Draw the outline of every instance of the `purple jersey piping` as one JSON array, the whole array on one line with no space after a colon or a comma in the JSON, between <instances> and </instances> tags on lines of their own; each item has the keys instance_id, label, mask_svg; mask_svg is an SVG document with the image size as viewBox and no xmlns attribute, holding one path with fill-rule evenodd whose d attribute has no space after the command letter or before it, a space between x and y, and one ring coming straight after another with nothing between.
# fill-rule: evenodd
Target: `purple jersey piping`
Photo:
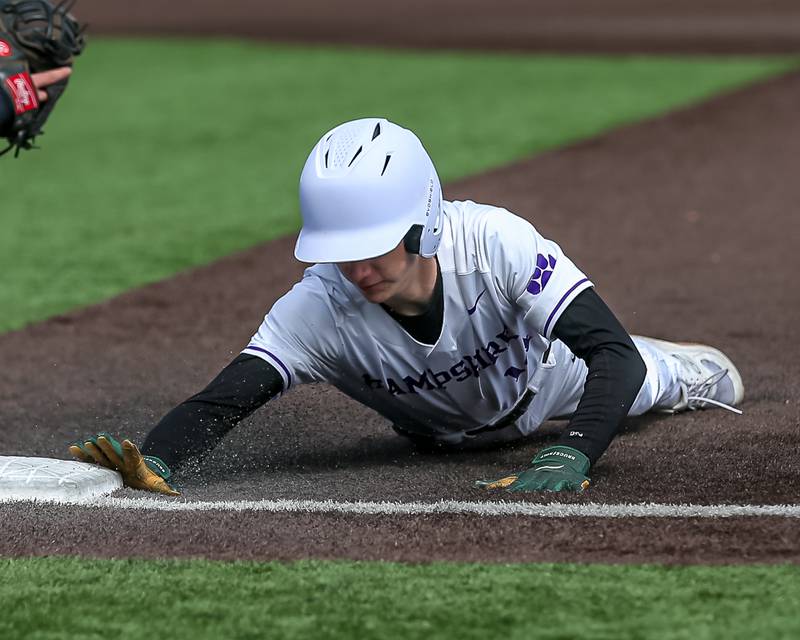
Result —
<instances>
[{"instance_id":1,"label":"purple jersey piping","mask_svg":"<svg viewBox=\"0 0 800 640\"><path fill-rule=\"evenodd\" d=\"M292 385L292 378L291 374L288 369L282 361L276 356L272 353L265 349L258 346L252 345L248 345L246 349L262 352L272 358L283 370L286 375L287 379L287 391Z\"/></svg>"},{"instance_id":2,"label":"purple jersey piping","mask_svg":"<svg viewBox=\"0 0 800 640\"><path fill-rule=\"evenodd\" d=\"M587 278L583 278L577 282L563 295L550 314L544 326L543 334L546 338L548 335L548 330L550 323L557 312L561 306L572 292L579 286L584 283L590 280Z\"/></svg>"}]
</instances>

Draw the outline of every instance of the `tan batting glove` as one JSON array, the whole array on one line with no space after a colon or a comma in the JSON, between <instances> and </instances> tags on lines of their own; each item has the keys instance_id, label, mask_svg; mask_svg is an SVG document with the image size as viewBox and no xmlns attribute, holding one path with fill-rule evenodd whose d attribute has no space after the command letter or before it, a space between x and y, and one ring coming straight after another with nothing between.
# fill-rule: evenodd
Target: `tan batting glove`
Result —
<instances>
[{"instance_id":1,"label":"tan batting glove","mask_svg":"<svg viewBox=\"0 0 800 640\"><path fill-rule=\"evenodd\" d=\"M153 456L143 456L136 445L126 438L121 444L106 432L81 442L72 443L69 447L70 453L80 461L97 464L120 473L125 486L172 496L181 495L168 483L172 473L169 468L160 458Z\"/></svg>"}]
</instances>

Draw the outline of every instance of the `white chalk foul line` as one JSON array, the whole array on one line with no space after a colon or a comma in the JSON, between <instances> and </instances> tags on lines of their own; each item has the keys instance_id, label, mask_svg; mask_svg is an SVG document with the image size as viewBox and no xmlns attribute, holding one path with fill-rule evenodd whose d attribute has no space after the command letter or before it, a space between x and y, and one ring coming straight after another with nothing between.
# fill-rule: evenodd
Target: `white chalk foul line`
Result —
<instances>
[{"instance_id":1,"label":"white chalk foul line","mask_svg":"<svg viewBox=\"0 0 800 640\"><path fill-rule=\"evenodd\" d=\"M100 497L89 501L72 503L88 507L126 509L130 510L260 512L287 513L331 513L361 515L471 515L495 517L519 516L549 518L591 517L598 518L688 518L762 517L766 516L800 518L800 505L708 505L647 503L629 504L614 504L590 503L568 504L555 502L545 503L491 501L385 502L314 500L203 501L185 501L173 499L108 497Z\"/></svg>"}]
</instances>

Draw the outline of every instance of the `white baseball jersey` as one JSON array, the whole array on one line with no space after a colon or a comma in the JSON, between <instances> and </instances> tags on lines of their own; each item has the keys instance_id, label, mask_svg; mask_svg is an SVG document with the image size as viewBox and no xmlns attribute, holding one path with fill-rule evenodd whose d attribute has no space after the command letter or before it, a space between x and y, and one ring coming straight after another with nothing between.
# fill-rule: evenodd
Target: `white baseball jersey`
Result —
<instances>
[{"instance_id":1,"label":"white baseball jersey","mask_svg":"<svg viewBox=\"0 0 800 640\"><path fill-rule=\"evenodd\" d=\"M415 341L379 304L370 303L334 264L317 264L307 269L302 280L276 302L243 352L263 358L282 374L285 391L300 383L326 381L407 431L444 438L497 421L512 409L528 388L538 392L542 374L553 362L542 362L554 325L571 300L593 284L563 253L557 244L542 237L531 224L504 209L466 201L444 202L442 237L436 256L441 272L444 301L442 330L434 346ZM525 415L516 424L523 434L535 429L540 422Z\"/></svg>"}]
</instances>

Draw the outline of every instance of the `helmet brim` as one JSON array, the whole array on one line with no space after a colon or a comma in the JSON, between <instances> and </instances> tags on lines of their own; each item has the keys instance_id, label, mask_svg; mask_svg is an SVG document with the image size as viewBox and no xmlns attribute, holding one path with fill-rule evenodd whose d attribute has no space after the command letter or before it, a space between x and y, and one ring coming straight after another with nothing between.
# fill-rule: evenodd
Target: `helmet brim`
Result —
<instances>
[{"instance_id":1,"label":"helmet brim","mask_svg":"<svg viewBox=\"0 0 800 640\"><path fill-rule=\"evenodd\" d=\"M366 229L333 231L329 229L316 231L305 227L301 230L296 243L294 254L297 260L308 263L327 263L350 262L374 258L390 252L399 245L410 228L406 219L394 223Z\"/></svg>"}]
</instances>

